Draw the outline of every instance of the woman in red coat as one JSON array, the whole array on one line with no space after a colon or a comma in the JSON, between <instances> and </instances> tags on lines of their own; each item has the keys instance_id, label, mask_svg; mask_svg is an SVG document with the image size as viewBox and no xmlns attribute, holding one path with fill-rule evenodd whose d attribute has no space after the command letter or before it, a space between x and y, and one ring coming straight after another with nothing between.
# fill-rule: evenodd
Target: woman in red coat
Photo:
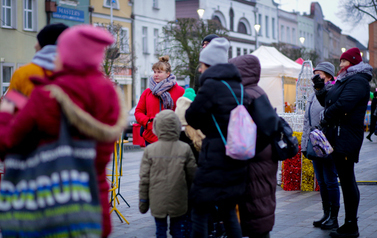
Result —
<instances>
[{"instance_id":1,"label":"woman in red coat","mask_svg":"<svg viewBox=\"0 0 377 238\"><path fill-rule=\"evenodd\" d=\"M114 143L119 136L126 124L126 118L120 94L120 90L116 91L112 82L104 77L99 69L103 59L105 47L113 42L113 37L106 31L87 25L82 25L68 29L62 33L58 39L57 50L58 54L55 63L57 72L48 78L32 79L36 86L24 108L14 114L14 105L3 99L0 108L0 153L19 152L24 153L26 147L29 153L38 146L58 140L61 115L61 110L63 110L69 121L78 130L72 131L73 137L82 139L91 138L97 141L96 149L97 153L95 164L102 208L103 228L102 237L107 237L111 231L111 221L109 211L108 191L109 186L106 180L106 165L110 160Z\"/></svg>"},{"instance_id":2,"label":"woman in red coat","mask_svg":"<svg viewBox=\"0 0 377 238\"><path fill-rule=\"evenodd\" d=\"M135 110L135 117L138 123L144 127L144 131L142 135L146 142L146 145L157 141L158 140L157 136L153 132L153 125L152 121L157 113L164 109L168 109L175 110L176 106L176 100L184 94L184 89L177 84L176 80L176 76L171 73L171 67L169 63L169 56L164 56L159 58L159 62L156 63L151 67L154 72L153 76L149 80L149 87L142 94Z\"/></svg>"}]
</instances>

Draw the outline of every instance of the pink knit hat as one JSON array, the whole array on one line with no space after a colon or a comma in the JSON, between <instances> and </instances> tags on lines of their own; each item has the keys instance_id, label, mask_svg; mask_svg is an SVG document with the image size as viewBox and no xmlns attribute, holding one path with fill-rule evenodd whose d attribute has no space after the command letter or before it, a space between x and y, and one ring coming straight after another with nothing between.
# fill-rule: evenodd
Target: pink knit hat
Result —
<instances>
[{"instance_id":1,"label":"pink knit hat","mask_svg":"<svg viewBox=\"0 0 377 238\"><path fill-rule=\"evenodd\" d=\"M104 58L104 51L106 47L114 42L113 36L108 32L100 28L94 27L90 25L80 25L69 28L65 31L59 36L58 41L57 48L63 67L76 70L81 70L98 69Z\"/></svg>"}]
</instances>

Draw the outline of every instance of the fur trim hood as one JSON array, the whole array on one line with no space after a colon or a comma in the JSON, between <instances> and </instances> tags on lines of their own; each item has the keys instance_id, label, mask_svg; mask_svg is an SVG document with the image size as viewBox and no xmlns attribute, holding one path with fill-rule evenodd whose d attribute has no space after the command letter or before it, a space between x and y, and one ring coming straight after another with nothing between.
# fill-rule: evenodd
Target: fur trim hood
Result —
<instances>
[{"instance_id":1,"label":"fur trim hood","mask_svg":"<svg viewBox=\"0 0 377 238\"><path fill-rule=\"evenodd\" d=\"M91 115L76 105L69 97L59 86L55 85L48 85L44 87L47 91L50 91L50 97L55 98L60 105L70 123L77 128L80 132L101 142L112 142L118 139L127 124L127 120L124 100L123 96L119 87L115 88L118 96L118 100L120 107L120 113L117 121L115 125L111 125L105 124L101 122L96 119Z\"/></svg>"}]
</instances>

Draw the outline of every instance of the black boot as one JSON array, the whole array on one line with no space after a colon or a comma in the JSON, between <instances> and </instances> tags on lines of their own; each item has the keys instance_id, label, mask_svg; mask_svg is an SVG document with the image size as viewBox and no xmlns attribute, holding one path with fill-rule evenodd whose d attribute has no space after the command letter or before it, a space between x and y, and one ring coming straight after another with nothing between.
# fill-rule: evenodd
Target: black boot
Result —
<instances>
[{"instance_id":1,"label":"black boot","mask_svg":"<svg viewBox=\"0 0 377 238\"><path fill-rule=\"evenodd\" d=\"M324 213L323 217L319 220L313 222L313 226L316 227L321 227L322 223L328 219L329 219L330 215L330 205L326 204L323 203L323 209Z\"/></svg>"},{"instance_id":2,"label":"black boot","mask_svg":"<svg viewBox=\"0 0 377 238\"><path fill-rule=\"evenodd\" d=\"M370 142L374 142L371 140L371 135L367 135L369 136L366 136L366 140L367 138Z\"/></svg>"},{"instance_id":3,"label":"black boot","mask_svg":"<svg viewBox=\"0 0 377 238\"><path fill-rule=\"evenodd\" d=\"M331 206L330 209L330 218L323 222L321 226L321 229L327 230L340 227L339 226L337 217L338 219L339 206Z\"/></svg>"},{"instance_id":4,"label":"black boot","mask_svg":"<svg viewBox=\"0 0 377 238\"><path fill-rule=\"evenodd\" d=\"M331 237L340 238L354 238L359 237L358 227L357 223L357 219L352 219L354 220L346 220L344 224L335 231L332 231L330 234Z\"/></svg>"}]
</instances>

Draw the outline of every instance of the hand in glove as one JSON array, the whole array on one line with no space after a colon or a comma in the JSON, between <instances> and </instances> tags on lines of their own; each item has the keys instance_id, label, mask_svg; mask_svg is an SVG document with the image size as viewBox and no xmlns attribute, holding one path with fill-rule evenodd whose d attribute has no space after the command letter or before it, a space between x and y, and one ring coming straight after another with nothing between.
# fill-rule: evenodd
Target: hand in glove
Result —
<instances>
[{"instance_id":1,"label":"hand in glove","mask_svg":"<svg viewBox=\"0 0 377 238\"><path fill-rule=\"evenodd\" d=\"M313 84L314 82L314 87L316 90L320 90L321 89L325 86L324 79L321 78L320 75L317 74L312 77Z\"/></svg>"},{"instance_id":2,"label":"hand in glove","mask_svg":"<svg viewBox=\"0 0 377 238\"><path fill-rule=\"evenodd\" d=\"M143 214L145 214L149 209L149 200L144 199L140 199L139 202L139 211Z\"/></svg>"},{"instance_id":3,"label":"hand in glove","mask_svg":"<svg viewBox=\"0 0 377 238\"><path fill-rule=\"evenodd\" d=\"M323 118L320 122L319 126L321 127L319 128L325 128L328 124L328 122L324 119Z\"/></svg>"}]
</instances>

